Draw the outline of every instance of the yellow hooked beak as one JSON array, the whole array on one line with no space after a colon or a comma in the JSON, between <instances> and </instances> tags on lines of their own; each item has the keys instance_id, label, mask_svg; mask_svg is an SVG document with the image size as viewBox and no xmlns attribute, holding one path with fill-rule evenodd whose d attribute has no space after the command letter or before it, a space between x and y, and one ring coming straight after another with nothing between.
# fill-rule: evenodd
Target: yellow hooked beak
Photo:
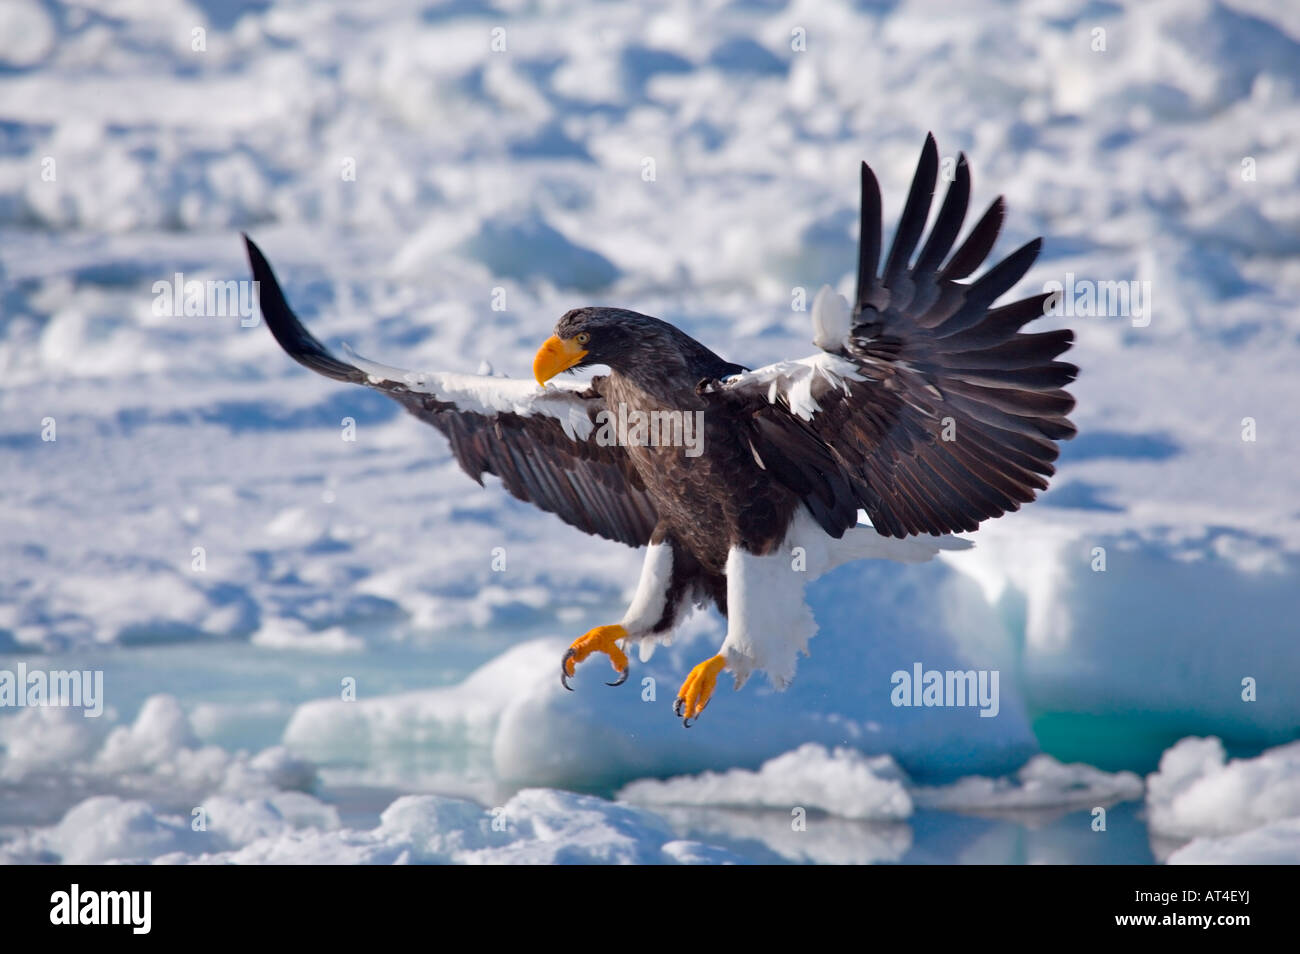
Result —
<instances>
[{"instance_id":1,"label":"yellow hooked beak","mask_svg":"<svg viewBox=\"0 0 1300 954\"><path fill-rule=\"evenodd\" d=\"M535 377L540 385L544 385L547 380L579 363L588 353L573 338L566 340L553 335L545 341L535 356L533 367Z\"/></svg>"}]
</instances>

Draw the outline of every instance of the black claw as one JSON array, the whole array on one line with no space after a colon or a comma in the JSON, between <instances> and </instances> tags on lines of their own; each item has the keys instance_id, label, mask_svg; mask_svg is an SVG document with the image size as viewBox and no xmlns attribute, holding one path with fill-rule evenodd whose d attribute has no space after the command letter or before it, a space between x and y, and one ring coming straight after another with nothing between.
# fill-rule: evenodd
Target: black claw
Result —
<instances>
[{"instance_id":1,"label":"black claw","mask_svg":"<svg viewBox=\"0 0 1300 954\"><path fill-rule=\"evenodd\" d=\"M620 686L627 681L630 671L630 666L626 669L622 670L617 680L613 682L606 683L606 685L613 687Z\"/></svg>"},{"instance_id":2,"label":"black claw","mask_svg":"<svg viewBox=\"0 0 1300 954\"><path fill-rule=\"evenodd\" d=\"M689 729L694 723L688 718L683 719L683 727Z\"/></svg>"},{"instance_id":3,"label":"black claw","mask_svg":"<svg viewBox=\"0 0 1300 954\"><path fill-rule=\"evenodd\" d=\"M675 716L681 717L684 704L684 700L682 697L678 697L675 702L673 709Z\"/></svg>"},{"instance_id":4,"label":"black claw","mask_svg":"<svg viewBox=\"0 0 1300 954\"><path fill-rule=\"evenodd\" d=\"M575 654L571 648L565 655L562 660L561 667L561 682L564 688L570 691L574 691L572 686L568 683L569 675L566 664Z\"/></svg>"}]
</instances>

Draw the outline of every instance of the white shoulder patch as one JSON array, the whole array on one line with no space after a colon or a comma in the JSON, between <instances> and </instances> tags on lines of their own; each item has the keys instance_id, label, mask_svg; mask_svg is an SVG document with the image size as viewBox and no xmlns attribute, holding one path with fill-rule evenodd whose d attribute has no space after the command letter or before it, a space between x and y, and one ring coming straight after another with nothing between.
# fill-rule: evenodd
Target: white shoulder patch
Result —
<instances>
[{"instance_id":1,"label":"white shoulder patch","mask_svg":"<svg viewBox=\"0 0 1300 954\"><path fill-rule=\"evenodd\" d=\"M343 348L353 364L376 383L387 381L404 384L412 392L429 394L464 411L487 415L514 413L523 416L549 416L559 421L569 439L585 441L596 427L588 414L587 402L575 395L589 386L584 382L556 382L544 388L529 380L503 377L445 372L411 371L364 359L344 343Z\"/></svg>"},{"instance_id":2,"label":"white shoulder patch","mask_svg":"<svg viewBox=\"0 0 1300 954\"><path fill-rule=\"evenodd\" d=\"M821 408L812 394L814 384L819 380L846 395L851 394L851 382L867 380L851 360L823 351L801 359L782 361L727 378L722 384L724 388L741 387L758 385L765 389L769 403L776 403L779 398L786 402L794 415L809 421Z\"/></svg>"},{"instance_id":3,"label":"white shoulder patch","mask_svg":"<svg viewBox=\"0 0 1300 954\"><path fill-rule=\"evenodd\" d=\"M851 393L851 383L868 380L859 365L835 353L842 350L851 330L851 313L848 301L828 285L824 285L815 296L811 314L815 344L822 350L806 358L782 361L725 378L721 383L722 388L754 388L765 392L769 403L785 402L797 417L809 421L822 408L813 396L813 387L820 382L847 395Z\"/></svg>"}]
</instances>

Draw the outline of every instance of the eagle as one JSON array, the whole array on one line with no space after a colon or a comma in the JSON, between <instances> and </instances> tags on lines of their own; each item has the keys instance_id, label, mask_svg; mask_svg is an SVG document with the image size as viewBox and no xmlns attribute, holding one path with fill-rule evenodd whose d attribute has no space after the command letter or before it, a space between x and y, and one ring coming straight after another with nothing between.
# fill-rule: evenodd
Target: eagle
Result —
<instances>
[{"instance_id":1,"label":"eagle","mask_svg":"<svg viewBox=\"0 0 1300 954\"><path fill-rule=\"evenodd\" d=\"M803 597L806 582L844 562L871 557L917 562L970 543L955 536L1031 501L1048 486L1061 441L1077 433L1069 419L1076 365L1057 360L1073 343L1068 328L1028 334L1020 329L1044 314L1050 292L995 307L994 302L1025 275L1042 246L1035 238L967 282L993 249L1005 212L999 196L957 246L972 187L966 157L959 156L934 223L925 234L940 168L936 142L928 136L882 269L881 189L871 167L862 162L859 252L854 301L823 288L812 305L815 354L751 369L726 359L668 322L619 307L582 307L564 313L535 356L532 380L491 375L408 371L367 361L345 347L346 361L332 355L294 316L263 252L244 236L264 320L278 343L297 363L336 380L379 390L443 433L462 469L477 481L494 474L508 492L585 532L647 551L632 601L620 622L595 627L574 641L560 662L565 689L578 664L597 653L607 656L620 685L627 680L632 645L646 658L656 643L665 642L692 607L715 606L728 622L718 653L691 669L674 700L674 714L689 728L708 704L723 670L740 686L755 671L764 671L778 689L789 683L817 625ZM556 376L594 366L609 370L584 382Z\"/></svg>"}]
</instances>

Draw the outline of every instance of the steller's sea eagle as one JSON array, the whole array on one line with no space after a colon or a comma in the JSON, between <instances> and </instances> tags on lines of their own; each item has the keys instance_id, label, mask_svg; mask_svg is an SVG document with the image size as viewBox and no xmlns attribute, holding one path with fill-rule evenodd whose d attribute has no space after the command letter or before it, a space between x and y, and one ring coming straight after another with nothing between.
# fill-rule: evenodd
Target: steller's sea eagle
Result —
<instances>
[{"instance_id":1,"label":"steller's sea eagle","mask_svg":"<svg viewBox=\"0 0 1300 954\"><path fill-rule=\"evenodd\" d=\"M976 529L981 521L1019 508L1047 486L1060 440L1072 437L1070 383L1078 368L1056 359L1072 345L1071 330L1026 334L1020 328L1044 313L1046 293L995 308L993 302L1025 276L1042 242L1029 242L970 282L962 282L986 259L999 232L1005 206L999 196L953 253L969 200L970 175L963 155L928 236L918 254L936 185L939 153L928 136L882 271L881 198L876 176L862 163L859 262L854 303L823 288L812 308L817 354L751 370L729 361L663 320L619 308L585 307L566 312L535 356L536 383L492 376L409 371L333 356L297 321L260 250L244 236L263 315L278 343L298 362L328 377L381 390L445 434L461 467L475 480L494 473L509 492L586 532L647 550L638 588L621 622L596 627L575 641L561 661L562 682L594 651L608 655L620 685L628 678L627 646L635 641L644 652L669 637L690 606L714 604L729 622L719 653L693 668L675 699L674 711L688 727L706 707L721 670L733 672L738 688L753 670L765 670L778 688L786 686L817 627L802 595L806 582L837 564L868 556L915 562L969 544L945 534ZM560 373L596 365L610 369L586 383L546 383ZM679 439L698 421L693 448ZM860 508L870 517L870 528L856 528Z\"/></svg>"}]
</instances>

